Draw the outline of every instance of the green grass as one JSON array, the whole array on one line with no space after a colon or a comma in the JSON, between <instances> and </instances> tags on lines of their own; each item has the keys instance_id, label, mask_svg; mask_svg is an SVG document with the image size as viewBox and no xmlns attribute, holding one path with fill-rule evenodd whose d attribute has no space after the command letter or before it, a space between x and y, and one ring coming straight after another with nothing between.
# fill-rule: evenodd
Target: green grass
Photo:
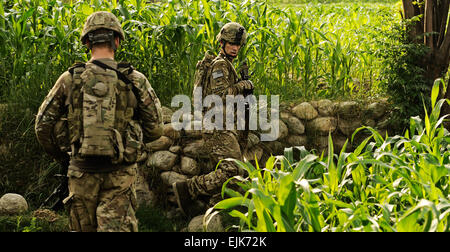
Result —
<instances>
[{"instance_id":1,"label":"green grass","mask_svg":"<svg viewBox=\"0 0 450 252\"><path fill-rule=\"evenodd\" d=\"M187 221L181 218L169 219L165 217L164 210L158 207L144 206L140 206L136 213L136 216L139 222L138 223L139 232L173 232L180 231L188 225Z\"/></svg>"},{"instance_id":2,"label":"green grass","mask_svg":"<svg viewBox=\"0 0 450 252\"><path fill-rule=\"evenodd\" d=\"M50 221L43 219L37 218L33 216L32 212L29 211L21 215L7 216L0 216L0 232L69 232L68 219L66 215L61 215L54 221Z\"/></svg>"},{"instance_id":3,"label":"green grass","mask_svg":"<svg viewBox=\"0 0 450 252\"><path fill-rule=\"evenodd\" d=\"M57 220L51 220L37 217L33 215L33 211L28 211L19 215L8 216L6 215L0 216L0 232L69 232L69 220L68 213L63 210L57 212ZM140 206L136 212L136 217L138 220L138 232L178 232L187 227L188 223L186 219L181 218L169 219L165 217L164 210L158 207L144 206Z\"/></svg>"}]
</instances>

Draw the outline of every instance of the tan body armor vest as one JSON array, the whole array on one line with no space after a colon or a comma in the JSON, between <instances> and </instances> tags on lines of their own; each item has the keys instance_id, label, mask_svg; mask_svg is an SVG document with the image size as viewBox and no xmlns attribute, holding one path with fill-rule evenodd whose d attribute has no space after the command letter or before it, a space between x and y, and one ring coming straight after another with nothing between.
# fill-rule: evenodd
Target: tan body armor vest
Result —
<instances>
[{"instance_id":1,"label":"tan body armor vest","mask_svg":"<svg viewBox=\"0 0 450 252\"><path fill-rule=\"evenodd\" d=\"M92 62L84 63L76 65L68 71L72 73L73 79L73 86L69 97L68 116L69 137L72 150L72 156L77 156L83 158L93 158L97 157L110 158L112 163L131 162L135 162L139 157L141 153L143 144L143 137L142 130L139 124L133 120L134 110L137 105L137 101L136 92L133 92L133 85L125 76L133 71L132 67L128 64L119 64L117 70L104 65L98 65Z\"/></svg>"}]
</instances>

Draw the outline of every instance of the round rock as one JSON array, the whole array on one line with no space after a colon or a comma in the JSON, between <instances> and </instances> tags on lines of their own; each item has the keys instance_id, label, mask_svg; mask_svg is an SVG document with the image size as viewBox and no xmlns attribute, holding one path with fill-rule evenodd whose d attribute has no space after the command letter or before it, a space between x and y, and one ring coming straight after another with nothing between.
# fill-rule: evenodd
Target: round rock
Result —
<instances>
[{"instance_id":1,"label":"round rock","mask_svg":"<svg viewBox=\"0 0 450 252\"><path fill-rule=\"evenodd\" d=\"M181 159L181 169L182 173L187 175L194 176L199 174L200 172L200 168L196 160L186 156L182 156Z\"/></svg>"},{"instance_id":2,"label":"round rock","mask_svg":"<svg viewBox=\"0 0 450 252\"><path fill-rule=\"evenodd\" d=\"M160 170L166 171L171 170L171 169L176 163L178 159L178 155L175 154L169 151L157 151L150 156L147 161L147 166L150 167L155 167L159 169Z\"/></svg>"},{"instance_id":3,"label":"round rock","mask_svg":"<svg viewBox=\"0 0 450 252\"><path fill-rule=\"evenodd\" d=\"M188 226L188 232L205 232L203 231L210 232L224 232L225 230L222 224L222 222L221 217L217 214L215 215L214 215L206 226L206 230L205 231L203 220L204 215L200 215L193 218L190 222Z\"/></svg>"},{"instance_id":4,"label":"round rock","mask_svg":"<svg viewBox=\"0 0 450 252\"><path fill-rule=\"evenodd\" d=\"M12 193L7 193L0 198L0 214L4 214L13 215L20 214L28 210L28 204L24 197L18 194Z\"/></svg>"},{"instance_id":5,"label":"round rock","mask_svg":"<svg viewBox=\"0 0 450 252\"><path fill-rule=\"evenodd\" d=\"M292 109L292 111L298 118L306 120L311 120L317 117L318 116L318 112L317 111L311 104L307 102L304 102L296 106Z\"/></svg>"}]
</instances>

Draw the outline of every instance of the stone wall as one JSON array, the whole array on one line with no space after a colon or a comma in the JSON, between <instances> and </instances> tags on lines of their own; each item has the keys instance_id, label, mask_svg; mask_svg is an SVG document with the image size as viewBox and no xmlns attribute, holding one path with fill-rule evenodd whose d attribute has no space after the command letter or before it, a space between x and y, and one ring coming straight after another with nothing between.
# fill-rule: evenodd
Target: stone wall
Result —
<instances>
[{"instance_id":1,"label":"stone wall","mask_svg":"<svg viewBox=\"0 0 450 252\"><path fill-rule=\"evenodd\" d=\"M328 135L331 133L335 151L339 152L348 138L349 142L347 151L352 150L352 144L350 142L352 135L356 129L362 126L369 126L376 129L383 134L388 129L389 107L386 100L371 103L366 105L353 101L333 102L326 99L316 101L304 102L297 104L294 103L287 105L280 109L280 130L285 129L286 133L282 134L278 141L282 143L283 147L296 146L304 146L310 150L314 149L318 151L318 154L328 148ZM361 134L356 134L353 146L357 146L366 135L363 131Z\"/></svg>"},{"instance_id":2,"label":"stone wall","mask_svg":"<svg viewBox=\"0 0 450 252\"><path fill-rule=\"evenodd\" d=\"M247 160L252 160L256 157L261 165L270 154L279 155L283 153L284 148L294 146L304 146L309 150L315 149L319 155L323 151L328 149L328 134L331 133L335 152L339 152L348 137L349 141L354 130L364 125L370 126L382 132L388 128L388 112L389 108L385 100L371 103L366 105L353 101L335 102L324 99L316 101L285 104L281 104L279 114L279 138L272 142L261 142L257 134L249 133L248 150L244 155ZM164 127L164 133L159 139L146 145L150 152L141 165L139 181L137 191L141 202L153 202L162 200L172 206L176 206L176 201L173 194L171 186L173 182L186 179L196 175L207 173L215 168L215 164L211 164L208 159L208 150L204 146L200 131L190 130L177 131L172 127L171 120L173 112L168 107L163 107ZM359 144L367 135L361 133L356 136L353 145L349 143L347 147L348 151ZM149 191L148 187L152 188L152 192Z\"/></svg>"}]
</instances>

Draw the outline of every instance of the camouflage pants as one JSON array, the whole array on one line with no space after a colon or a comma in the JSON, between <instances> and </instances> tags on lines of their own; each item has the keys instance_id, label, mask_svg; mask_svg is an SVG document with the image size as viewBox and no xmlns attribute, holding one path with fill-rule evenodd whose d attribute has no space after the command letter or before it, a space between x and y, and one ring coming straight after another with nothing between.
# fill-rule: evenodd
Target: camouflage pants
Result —
<instances>
[{"instance_id":1,"label":"camouflage pants","mask_svg":"<svg viewBox=\"0 0 450 252\"><path fill-rule=\"evenodd\" d=\"M235 162L222 160L218 168L206 174L195 176L187 180L189 192L194 198L200 195L206 195L211 196L220 192L223 184L230 178L237 175L242 175L242 172ZM239 160L242 160L241 148L238 140L238 136L235 132L229 131L215 131L212 133L203 133L203 139L205 143L205 148L210 151L209 157L213 164L217 164L221 160L227 158L231 158Z\"/></svg>"},{"instance_id":2,"label":"camouflage pants","mask_svg":"<svg viewBox=\"0 0 450 252\"><path fill-rule=\"evenodd\" d=\"M137 166L134 164L116 171L107 173L84 173L70 167L68 173L69 195L65 202L69 205L70 219L69 223L71 231L88 232L138 232L137 220L135 216L135 212L137 204L135 188L135 183L137 172Z\"/></svg>"}]
</instances>

